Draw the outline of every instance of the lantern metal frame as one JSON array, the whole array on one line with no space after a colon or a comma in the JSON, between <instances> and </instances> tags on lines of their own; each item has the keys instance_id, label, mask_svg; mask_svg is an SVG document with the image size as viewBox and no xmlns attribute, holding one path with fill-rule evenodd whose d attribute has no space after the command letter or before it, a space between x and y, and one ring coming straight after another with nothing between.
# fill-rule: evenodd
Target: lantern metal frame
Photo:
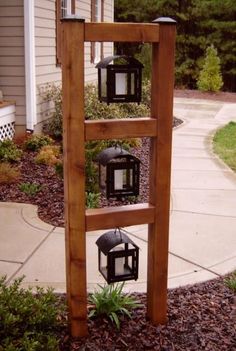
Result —
<instances>
[{"instance_id":1,"label":"lantern metal frame","mask_svg":"<svg viewBox=\"0 0 236 351\"><path fill-rule=\"evenodd\" d=\"M103 59L95 66L98 68L98 96L100 102L113 103L135 102L139 103L141 102L142 88L142 73L143 65L136 59L132 57L124 55L113 55L115 56L110 56ZM116 94L116 74L127 74L127 94ZM123 59L127 64L112 64L110 62ZM106 70L106 81L103 81L102 70ZM104 90L103 87L105 84L105 94L103 94ZM132 87L132 78L133 80L133 90Z\"/></svg>"},{"instance_id":2,"label":"lantern metal frame","mask_svg":"<svg viewBox=\"0 0 236 351\"><path fill-rule=\"evenodd\" d=\"M98 249L98 267L99 271L107 282L108 284L116 282L131 280L138 280L139 256L139 248L124 232L119 229L117 234L117 230L107 232L100 236L96 242ZM116 274L115 267L116 266L115 261L118 258L124 258L124 266L123 264L124 274ZM113 249L122 244L124 245L124 250L116 251ZM106 265L102 267L102 253L106 259ZM131 266L129 263L129 258L131 258ZM132 245L132 248L129 248L129 245Z\"/></svg>"},{"instance_id":3,"label":"lantern metal frame","mask_svg":"<svg viewBox=\"0 0 236 351\"><path fill-rule=\"evenodd\" d=\"M99 164L99 181L100 189L105 193L107 198L120 198L130 196L139 196L140 174L140 160L136 157L132 155L127 151L120 147L112 147L104 150L98 154L96 160ZM115 170L127 170L127 180L126 178L127 187L120 189L115 189ZM102 167L105 167L104 172L106 173L104 183L102 177Z\"/></svg>"}]
</instances>

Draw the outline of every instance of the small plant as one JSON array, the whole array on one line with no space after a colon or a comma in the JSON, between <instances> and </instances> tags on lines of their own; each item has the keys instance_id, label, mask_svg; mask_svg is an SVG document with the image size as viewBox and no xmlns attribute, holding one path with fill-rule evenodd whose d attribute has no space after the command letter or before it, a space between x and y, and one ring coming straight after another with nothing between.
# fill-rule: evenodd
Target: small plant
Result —
<instances>
[{"instance_id":1,"label":"small plant","mask_svg":"<svg viewBox=\"0 0 236 351\"><path fill-rule=\"evenodd\" d=\"M0 184L9 184L15 182L19 179L20 175L20 172L17 167L15 167L8 163L0 163Z\"/></svg>"},{"instance_id":2,"label":"small plant","mask_svg":"<svg viewBox=\"0 0 236 351\"><path fill-rule=\"evenodd\" d=\"M35 162L40 164L53 165L57 164L58 162L58 158L60 154L60 147L55 145L46 145L48 146L43 146L36 157L35 158Z\"/></svg>"},{"instance_id":3,"label":"small plant","mask_svg":"<svg viewBox=\"0 0 236 351\"><path fill-rule=\"evenodd\" d=\"M21 183L19 186L20 191L21 191L30 196L34 196L35 195L42 189L41 185L33 183Z\"/></svg>"},{"instance_id":4,"label":"small plant","mask_svg":"<svg viewBox=\"0 0 236 351\"><path fill-rule=\"evenodd\" d=\"M6 277L2 277L0 280L0 351L54 351L59 350L59 336L57 339L58 328L63 326L58 317L65 310L65 306L61 303L57 304L57 298L52 289L48 289L45 291L37 286L35 295L30 288L25 290L19 286L24 278L18 278L10 285L6 285Z\"/></svg>"},{"instance_id":5,"label":"small plant","mask_svg":"<svg viewBox=\"0 0 236 351\"><path fill-rule=\"evenodd\" d=\"M0 141L0 161L4 162L8 162L13 163L11 162L16 162L20 161L21 155L22 157L22 152L11 139L6 139L6 140Z\"/></svg>"},{"instance_id":6,"label":"small plant","mask_svg":"<svg viewBox=\"0 0 236 351\"><path fill-rule=\"evenodd\" d=\"M217 51L212 44L211 46L207 48L206 53L205 61L202 69L200 73L199 78L197 82L198 89L203 91L207 91L216 92L220 90L223 84L222 77L220 70L220 59L217 55Z\"/></svg>"},{"instance_id":7,"label":"small plant","mask_svg":"<svg viewBox=\"0 0 236 351\"><path fill-rule=\"evenodd\" d=\"M96 193L86 192L86 207L89 209L93 208L97 208L99 204L100 194L101 193Z\"/></svg>"},{"instance_id":8,"label":"small plant","mask_svg":"<svg viewBox=\"0 0 236 351\"><path fill-rule=\"evenodd\" d=\"M131 318L130 310L141 306L133 297L128 294L123 294L122 290L124 286L124 281L120 284L113 284L104 286L98 285L100 287L100 291L96 291L89 296L89 302L95 307L90 310L89 318L96 316L103 315L107 316L116 327L120 330L120 323L119 316L125 315Z\"/></svg>"},{"instance_id":9,"label":"small plant","mask_svg":"<svg viewBox=\"0 0 236 351\"><path fill-rule=\"evenodd\" d=\"M32 135L25 141L24 146L26 150L35 151L36 151L40 150L43 146L52 145L53 143L53 139L46 135L42 135L34 134L36 135Z\"/></svg>"},{"instance_id":10,"label":"small plant","mask_svg":"<svg viewBox=\"0 0 236 351\"><path fill-rule=\"evenodd\" d=\"M58 176L62 179L63 179L63 162L59 160L55 165L54 168L55 166L55 171Z\"/></svg>"},{"instance_id":11,"label":"small plant","mask_svg":"<svg viewBox=\"0 0 236 351\"><path fill-rule=\"evenodd\" d=\"M236 271L234 271L230 277L225 280L225 283L229 289L230 287L231 291L232 289L235 294L236 292Z\"/></svg>"}]
</instances>

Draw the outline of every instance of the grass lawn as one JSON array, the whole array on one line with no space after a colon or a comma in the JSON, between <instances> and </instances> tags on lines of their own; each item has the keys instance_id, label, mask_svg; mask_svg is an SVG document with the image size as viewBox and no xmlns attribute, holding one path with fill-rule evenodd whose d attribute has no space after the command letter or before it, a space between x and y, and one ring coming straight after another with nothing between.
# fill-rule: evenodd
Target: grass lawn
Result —
<instances>
[{"instance_id":1,"label":"grass lawn","mask_svg":"<svg viewBox=\"0 0 236 351\"><path fill-rule=\"evenodd\" d=\"M217 131L213 139L213 149L216 154L231 168L236 172L236 122L229 122L227 125Z\"/></svg>"}]
</instances>

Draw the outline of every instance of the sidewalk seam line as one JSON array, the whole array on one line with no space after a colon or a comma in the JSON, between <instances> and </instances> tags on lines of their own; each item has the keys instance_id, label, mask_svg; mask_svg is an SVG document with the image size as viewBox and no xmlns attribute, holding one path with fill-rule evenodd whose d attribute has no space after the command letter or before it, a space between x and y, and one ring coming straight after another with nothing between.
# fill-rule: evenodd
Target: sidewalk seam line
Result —
<instances>
[{"instance_id":1,"label":"sidewalk seam line","mask_svg":"<svg viewBox=\"0 0 236 351\"><path fill-rule=\"evenodd\" d=\"M45 242L53 232L56 227L54 225L53 229L51 229L45 237L34 249L29 255L26 259L16 271L7 279L6 283L9 284L12 279L13 279L32 257L35 253Z\"/></svg>"}]
</instances>

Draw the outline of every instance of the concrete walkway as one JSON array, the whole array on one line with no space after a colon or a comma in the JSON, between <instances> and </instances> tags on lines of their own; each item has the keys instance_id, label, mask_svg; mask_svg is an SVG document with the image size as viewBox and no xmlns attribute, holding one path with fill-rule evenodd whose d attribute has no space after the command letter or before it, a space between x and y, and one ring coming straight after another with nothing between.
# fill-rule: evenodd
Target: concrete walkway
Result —
<instances>
[{"instance_id":1,"label":"concrete walkway","mask_svg":"<svg viewBox=\"0 0 236 351\"><path fill-rule=\"evenodd\" d=\"M185 120L184 124L179 127L174 131L173 144L173 160L171 214L169 252L169 275L168 284L170 288L211 279L236 269L236 175L211 152L211 136L217 128L231 120L236 121L236 104L225 104L221 102L175 98L174 115ZM19 276L25 275L24 286L53 286L57 291L65 292L65 284L64 229L51 226L38 219L36 207L31 205L10 203L0 203L0 221L1 225L0 238L0 275L7 275L9 281ZM140 248L140 270L138 282L131 281L126 283L127 290L135 291L146 291L147 231L147 225L124 228ZM87 265L88 289L92 290L97 283L105 283L97 270L97 249L94 241L105 231L87 233Z\"/></svg>"}]
</instances>

